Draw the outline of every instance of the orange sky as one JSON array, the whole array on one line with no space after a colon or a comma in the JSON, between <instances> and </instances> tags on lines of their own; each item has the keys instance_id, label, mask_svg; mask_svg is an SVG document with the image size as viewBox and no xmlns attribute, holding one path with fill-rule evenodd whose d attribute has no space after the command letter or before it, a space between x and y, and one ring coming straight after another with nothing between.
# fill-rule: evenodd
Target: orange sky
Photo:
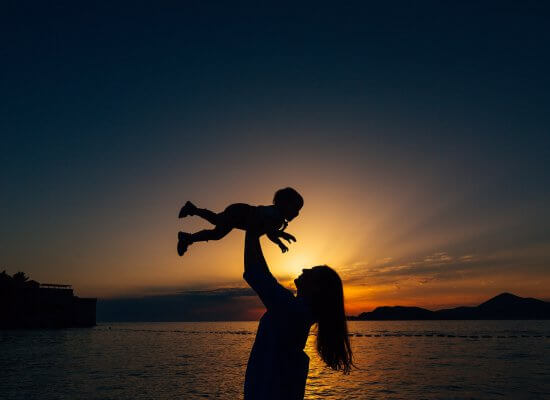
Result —
<instances>
[{"instance_id":1,"label":"orange sky","mask_svg":"<svg viewBox=\"0 0 550 400\"><path fill-rule=\"evenodd\" d=\"M274 274L288 287L293 287L292 281L304 268L327 263L339 272L344 280L347 312L354 315L381 305L413 305L435 308L479 303L505 290L523 296L547 298L550 279L546 269L549 245L500 246L498 232L514 226L519 220L514 214L500 219L488 215L486 219L449 217L456 203L453 193L438 193L434 182L417 180L413 184L405 181L398 185L384 180L385 171L363 172L362 165L331 163L321 159L300 160L278 168L267 165L250 175L247 168L217 170L213 167L201 170L201 183L193 182L188 187L183 181L151 177L152 189L146 184L136 188L122 187L110 194L118 203L116 210L99 207L56 231L53 225L49 227L56 239L48 239L47 246L35 248L33 252L21 251L8 272L22 269L41 282L72 283L78 295L108 297L166 294L189 289L207 289L245 286L242 276L243 231L235 231L220 241L192 245L183 257L178 257L175 251L177 230L195 231L209 225L197 217L177 220L177 212L186 199L190 199L198 205L219 211L232 202L248 202L252 204L269 204L276 188L288 185L296 187L305 197L305 205L299 217L286 228L299 239L285 255L268 240L263 240L265 255ZM323 175L316 166L323 164Z\"/></svg>"}]
</instances>

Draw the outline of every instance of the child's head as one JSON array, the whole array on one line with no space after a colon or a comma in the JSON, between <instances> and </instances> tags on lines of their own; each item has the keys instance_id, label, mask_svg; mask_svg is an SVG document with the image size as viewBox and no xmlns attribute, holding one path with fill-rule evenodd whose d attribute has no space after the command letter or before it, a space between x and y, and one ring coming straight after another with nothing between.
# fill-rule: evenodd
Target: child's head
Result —
<instances>
[{"instance_id":1,"label":"child's head","mask_svg":"<svg viewBox=\"0 0 550 400\"><path fill-rule=\"evenodd\" d=\"M302 196L295 190L289 187L281 189L276 192L274 196L273 203L282 213L286 220L290 221L296 217L303 206L304 202Z\"/></svg>"}]
</instances>

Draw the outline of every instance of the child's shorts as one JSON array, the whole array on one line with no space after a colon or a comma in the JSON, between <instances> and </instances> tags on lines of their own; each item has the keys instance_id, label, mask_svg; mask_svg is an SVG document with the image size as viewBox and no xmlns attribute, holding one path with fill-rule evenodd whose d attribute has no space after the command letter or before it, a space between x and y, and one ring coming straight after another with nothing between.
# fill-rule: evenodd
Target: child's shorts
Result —
<instances>
[{"instance_id":1,"label":"child's shorts","mask_svg":"<svg viewBox=\"0 0 550 400\"><path fill-rule=\"evenodd\" d=\"M240 229L247 230L250 224L251 214L255 208L247 204L241 203L236 203L230 205L222 212L218 214L219 221L217 225L218 226L222 225Z\"/></svg>"}]
</instances>

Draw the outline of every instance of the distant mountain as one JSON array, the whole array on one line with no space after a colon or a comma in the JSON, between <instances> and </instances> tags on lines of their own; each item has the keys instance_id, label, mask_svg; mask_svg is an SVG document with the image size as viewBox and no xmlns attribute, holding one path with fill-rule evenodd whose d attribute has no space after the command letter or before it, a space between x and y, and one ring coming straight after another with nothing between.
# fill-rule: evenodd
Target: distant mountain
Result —
<instances>
[{"instance_id":1,"label":"distant mountain","mask_svg":"<svg viewBox=\"0 0 550 400\"><path fill-rule=\"evenodd\" d=\"M550 302L547 302L532 298L524 298L508 293L502 293L475 307L461 307L432 311L418 307L392 306L388 306L378 307L371 312L365 312L356 317L350 317L354 320L467 320L532 319L550 319Z\"/></svg>"}]
</instances>

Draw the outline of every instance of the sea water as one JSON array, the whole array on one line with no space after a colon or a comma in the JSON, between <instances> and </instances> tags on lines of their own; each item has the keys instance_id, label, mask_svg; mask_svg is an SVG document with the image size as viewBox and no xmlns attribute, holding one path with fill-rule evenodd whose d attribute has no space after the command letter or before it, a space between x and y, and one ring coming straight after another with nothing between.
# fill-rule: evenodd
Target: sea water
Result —
<instances>
[{"instance_id":1,"label":"sea water","mask_svg":"<svg viewBox=\"0 0 550 400\"><path fill-rule=\"evenodd\" d=\"M245 369L257 326L257 322L219 322L177 323L101 323L96 328L55 330L14 330L0 331L0 399L242 399ZM349 376L326 369L315 352L315 336L311 334L305 350L311 359L305 399L550 399L550 321L403 321L381 322L349 322L351 341L357 368Z\"/></svg>"}]
</instances>

